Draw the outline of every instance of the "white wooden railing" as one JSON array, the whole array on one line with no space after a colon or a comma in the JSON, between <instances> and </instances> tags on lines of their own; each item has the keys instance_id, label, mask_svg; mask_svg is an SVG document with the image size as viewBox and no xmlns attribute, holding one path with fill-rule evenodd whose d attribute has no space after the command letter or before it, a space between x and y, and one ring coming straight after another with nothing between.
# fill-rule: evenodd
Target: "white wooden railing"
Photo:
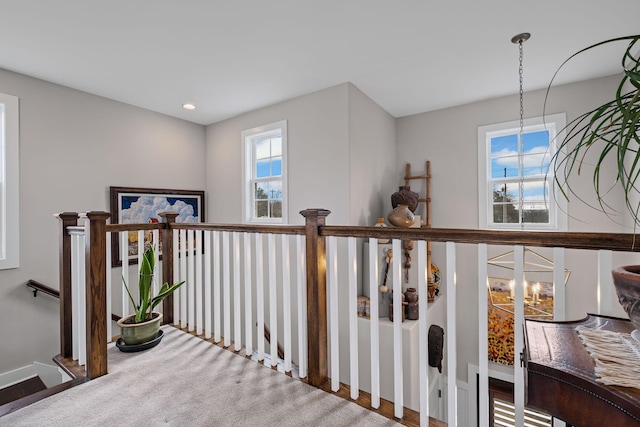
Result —
<instances>
[{"instance_id":1,"label":"white wooden railing","mask_svg":"<svg viewBox=\"0 0 640 427\"><path fill-rule=\"evenodd\" d=\"M488 246L510 244L514 252L515 306L515 338L514 371L516 423L524 426L524 372L519 359L524 343L522 326L524 318L524 249L537 246L553 248L556 320L564 320L564 289L565 251L560 245L578 249L594 249L602 235L605 249L597 251L598 279L598 311L609 315L614 303L610 273L613 250L632 250L632 236L564 233L491 233L474 230L414 229L384 229L369 227L338 227L320 226L317 230L322 241L319 258L326 268L317 270L320 287L325 280L328 294L328 369L331 390L337 393L341 389L341 369L349 369L349 375L342 382L350 385L350 399L358 400L363 390L370 394L371 408L381 408L381 355L385 350L393 353L393 384L392 388L393 416L403 418L407 412L404 380L410 367L402 365L406 350L403 341L402 305L393 304L392 349L380 348L380 320L378 316L378 288L381 282L377 251L378 238L392 238L392 252L400 255L402 239L416 241L416 261L419 301L418 340L418 372L408 372L419 377L419 406L414 409L422 415L432 415L436 413L429 405L430 380L427 339L431 310L427 303L426 286L429 271L426 240L444 243L445 253L443 294L438 304L446 303L445 345L445 374L448 380L446 413L439 415L451 425L458 425L458 350L456 339L458 335L457 278L459 270L477 269L478 319L479 425L488 426L489 394L488 381L489 375L487 323ZM268 228L206 224L174 224L173 228L177 237L172 240L173 281L185 280L186 284L174 295L172 319L176 326L237 352L242 352L260 362L268 356L271 367L278 364L277 350L278 340L284 343L283 371L290 372L296 364L300 378L307 378L310 356L308 303L307 298L309 284L307 242L299 227L287 233L269 232ZM73 243L72 271L74 316L73 356L82 366L87 356L83 352L87 313L83 310L89 265L85 255L90 244L84 237L88 225L67 228ZM361 351L356 297L362 287L369 287L371 315L366 329L370 339L369 351ZM128 232L118 229L123 276L130 284L137 283L137 273L128 260ZM390 271L393 292L397 295L403 292L401 256L394 256ZM477 246L477 266L465 258L463 266L456 259L458 243L471 243ZM358 254L369 259L368 283L358 283L362 273ZM123 316L130 312L130 305L122 287L115 286L122 299L121 310ZM369 366L369 384L360 384L361 366ZM263 335L265 324L271 329L270 346L266 350ZM144 230L138 230L138 254L143 252ZM155 246L160 241L159 224L152 232ZM348 296L348 309L340 311L341 296ZM341 346L340 336L348 330L348 347ZM347 355L348 367L340 366L341 354ZM430 417L420 415L420 425L427 426ZM111 266L111 254L106 249L106 266ZM361 251L364 241L368 242L368 254ZM107 284L111 283L111 268L107 268ZM108 296L106 304L110 319L111 300Z\"/></svg>"}]
</instances>

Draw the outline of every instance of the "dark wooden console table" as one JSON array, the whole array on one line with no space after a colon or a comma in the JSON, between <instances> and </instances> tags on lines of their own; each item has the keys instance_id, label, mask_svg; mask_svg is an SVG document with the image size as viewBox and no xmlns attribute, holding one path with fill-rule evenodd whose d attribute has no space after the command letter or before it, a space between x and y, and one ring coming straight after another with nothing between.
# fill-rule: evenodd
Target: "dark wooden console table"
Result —
<instances>
[{"instance_id":1,"label":"dark wooden console table","mask_svg":"<svg viewBox=\"0 0 640 427\"><path fill-rule=\"evenodd\" d=\"M569 322L550 322L531 320L525 320L525 350L524 355L526 370L526 405L546 412L572 425L580 427L629 426L640 426L640 389L607 386L596 382L595 363L584 347L575 328L580 325L590 328L599 328L619 332L630 333L634 328L628 320L598 315L588 315L584 320Z\"/></svg>"}]
</instances>

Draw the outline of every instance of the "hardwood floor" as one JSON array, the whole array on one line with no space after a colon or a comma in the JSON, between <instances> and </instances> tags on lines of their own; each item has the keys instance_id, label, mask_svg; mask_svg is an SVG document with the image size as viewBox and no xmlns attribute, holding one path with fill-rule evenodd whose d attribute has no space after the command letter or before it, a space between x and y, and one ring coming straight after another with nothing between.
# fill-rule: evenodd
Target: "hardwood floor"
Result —
<instances>
[{"instance_id":1,"label":"hardwood floor","mask_svg":"<svg viewBox=\"0 0 640 427\"><path fill-rule=\"evenodd\" d=\"M34 377L0 390L0 406L38 392L47 388L39 377Z\"/></svg>"}]
</instances>

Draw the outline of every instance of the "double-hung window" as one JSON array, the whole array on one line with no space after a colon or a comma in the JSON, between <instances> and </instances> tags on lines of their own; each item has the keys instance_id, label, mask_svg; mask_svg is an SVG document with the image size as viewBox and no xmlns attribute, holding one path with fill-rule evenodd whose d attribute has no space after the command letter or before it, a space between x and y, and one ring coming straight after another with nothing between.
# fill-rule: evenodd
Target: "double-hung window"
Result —
<instances>
[{"instance_id":1,"label":"double-hung window","mask_svg":"<svg viewBox=\"0 0 640 427\"><path fill-rule=\"evenodd\" d=\"M244 188L245 222L286 223L287 217L286 149L287 145L287 121L282 121L242 131L242 139L244 143L244 169L245 183Z\"/></svg>"},{"instance_id":2,"label":"double-hung window","mask_svg":"<svg viewBox=\"0 0 640 427\"><path fill-rule=\"evenodd\" d=\"M19 110L17 97L0 93L0 269L18 268L19 262L19 188L18 182L19 176Z\"/></svg>"},{"instance_id":3,"label":"double-hung window","mask_svg":"<svg viewBox=\"0 0 640 427\"><path fill-rule=\"evenodd\" d=\"M478 179L480 228L499 229L546 230L566 230L566 204L561 196L556 197L554 190L553 169L550 164L556 149L556 143L562 136L566 121L564 113L548 116L525 120L521 131L519 121L478 127L478 143L479 175Z\"/></svg>"}]
</instances>

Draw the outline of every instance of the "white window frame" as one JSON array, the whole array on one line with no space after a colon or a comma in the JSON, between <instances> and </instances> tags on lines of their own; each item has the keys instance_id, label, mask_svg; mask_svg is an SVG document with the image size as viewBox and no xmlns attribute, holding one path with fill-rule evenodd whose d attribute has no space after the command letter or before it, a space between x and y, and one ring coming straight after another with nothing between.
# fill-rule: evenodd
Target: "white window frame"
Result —
<instances>
[{"instance_id":1,"label":"white window frame","mask_svg":"<svg viewBox=\"0 0 640 427\"><path fill-rule=\"evenodd\" d=\"M19 133L19 99L14 96L0 93L0 270L18 268L19 264Z\"/></svg>"},{"instance_id":2,"label":"white window frame","mask_svg":"<svg viewBox=\"0 0 640 427\"><path fill-rule=\"evenodd\" d=\"M283 224L288 224L288 196L287 173L287 119L276 122L252 128L241 132L243 165L243 181L244 223L250 223ZM254 215L255 211L254 204L255 199L254 194L254 184L253 172L255 168L255 162L253 144L255 140L265 135L276 132L280 132L282 143L282 218L256 218Z\"/></svg>"},{"instance_id":3,"label":"white window frame","mask_svg":"<svg viewBox=\"0 0 640 427\"><path fill-rule=\"evenodd\" d=\"M550 193L547 202L549 206L549 224L519 223L493 223L493 209L492 200L493 194L491 185L490 166L491 159L490 146L491 138L502 135L509 135L520 131L520 120L513 121L482 126L478 126L478 169L479 229L539 231L567 231L568 225L567 204L566 200L559 191L550 170L547 179ZM558 143L564 139L566 120L566 113L559 113L542 117L531 118L523 120L523 129L524 133L546 130L549 131L551 157L556 152Z\"/></svg>"}]
</instances>

